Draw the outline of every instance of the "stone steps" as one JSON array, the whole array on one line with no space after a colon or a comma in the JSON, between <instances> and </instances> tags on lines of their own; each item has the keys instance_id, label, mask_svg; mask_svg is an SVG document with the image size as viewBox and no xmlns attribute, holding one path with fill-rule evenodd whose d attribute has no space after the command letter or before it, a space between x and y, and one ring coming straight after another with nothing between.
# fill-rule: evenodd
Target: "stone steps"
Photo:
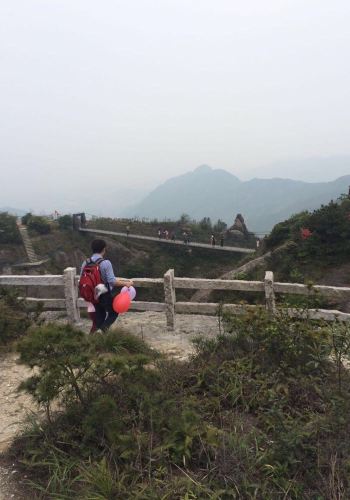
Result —
<instances>
[{"instance_id":1,"label":"stone steps","mask_svg":"<svg viewBox=\"0 0 350 500\"><path fill-rule=\"evenodd\" d=\"M28 259L30 263L34 263L38 261L39 260L36 254L31 241L26 227L20 224L18 224L18 228L25 248Z\"/></svg>"}]
</instances>

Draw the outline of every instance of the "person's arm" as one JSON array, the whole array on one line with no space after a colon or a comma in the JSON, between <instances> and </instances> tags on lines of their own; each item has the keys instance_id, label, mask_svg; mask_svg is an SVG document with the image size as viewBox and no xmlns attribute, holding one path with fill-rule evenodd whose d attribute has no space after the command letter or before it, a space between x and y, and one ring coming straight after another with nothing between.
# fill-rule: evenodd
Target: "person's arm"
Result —
<instances>
[{"instance_id":1,"label":"person's arm","mask_svg":"<svg viewBox=\"0 0 350 500\"><path fill-rule=\"evenodd\" d=\"M104 268L105 276L105 278L111 288L117 287L121 286L121 287L125 286L129 287L133 286L133 282L130 280L125 279L121 278L116 278L114 274L113 268L111 262L108 260L104 260L100 266L102 271L102 267Z\"/></svg>"},{"instance_id":2,"label":"person's arm","mask_svg":"<svg viewBox=\"0 0 350 500\"><path fill-rule=\"evenodd\" d=\"M129 288L129 287L133 286L133 281L131 280L126 279L122 278L116 278L115 282L115 286L119 286L121 287L125 286Z\"/></svg>"}]
</instances>

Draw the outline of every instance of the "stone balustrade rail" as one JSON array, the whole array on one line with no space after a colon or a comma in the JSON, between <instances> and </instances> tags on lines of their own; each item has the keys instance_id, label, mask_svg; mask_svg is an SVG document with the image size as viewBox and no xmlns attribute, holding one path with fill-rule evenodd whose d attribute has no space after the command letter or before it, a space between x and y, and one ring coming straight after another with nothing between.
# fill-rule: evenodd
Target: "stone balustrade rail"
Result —
<instances>
[{"instance_id":1,"label":"stone balustrade rail","mask_svg":"<svg viewBox=\"0 0 350 500\"><path fill-rule=\"evenodd\" d=\"M131 302L130 311L150 311L165 312L168 331L174 331L176 324L176 314L199 314L216 315L220 306L224 312L226 310L239 315L248 310L253 310L260 306L236 304L230 304L183 302L176 302L176 289L209 290L226 290L242 292L260 292L264 294L266 308L271 314L275 314L277 310L276 301L276 294L304 295L309 297L320 296L342 301L350 299L350 287L342 287L318 285L309 286L304 284L275 282L273 273L267 270L264 281L253 281L229 279L208 279L176 277L173 269L169 269L162 278L132 278L136 287L162 287L164 291L164 302L136 301ZM80 309L86 308L86 302L78 296L78 276L75 268L70 267L65 269L63 275L0 275L0 286L62 286L64 291L64 298L54 298L48 299L42 298L24 297L27 302L34 304L41 304L45 310L65 309L69 323L77 324L80 320ZM313 309L301 310L294 308L283 308L292 317L306 316L311 319L330 321L350 321L350 314L336 310L320 309Z\"/></svg>"}]
</instances>

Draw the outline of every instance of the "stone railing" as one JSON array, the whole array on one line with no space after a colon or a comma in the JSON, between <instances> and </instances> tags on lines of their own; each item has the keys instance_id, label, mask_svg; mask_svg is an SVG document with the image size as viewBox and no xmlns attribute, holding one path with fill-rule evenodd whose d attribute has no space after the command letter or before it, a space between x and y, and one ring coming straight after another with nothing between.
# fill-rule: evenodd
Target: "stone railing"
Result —
<instances>
[{"instance_id":1,"label":"stone railing","mask_svg":"<svg viewBox=\"0 0 350 500\"><path fill-rule=\"evenodd\" d=\"M80 227L79 231L87 233L99 234L111 236L116 236L131 239L146 240L164 244L179 246L187 248L200 248L209 250L229 252L237 253L250 254L255 253L255 249L242 247L233 246L229 246L213 245L197 242L191 242L186 244L181 240L176 240L154 237L146 235L130 234L127 236L125 232L120 232L98 229L89 229Z\"/></svg>"},{"instance_id":2,"label":"stone railing","mask_svg":"<svg viewBox=\"0 0 350 500\"><path fill-rule=\"evenodd\" d=\"M260 292L264 294L266 309L273 315L276 311L276 294L282 294L303 295L311 297L317 295L338 300L350 300L350 287L338 287L319 285L308 286L303 284L274 282L274 277L272 271L267 271L263 281L185 278L175 277L174 270L170 269L165 274L163 278L132 278L136 288L145 287L161 286L164 291L164 302L135 301L131 303L130 311L150 311L165 312L168 330L175 330L176 314L200 314L213 315L217 314L219 303L176 302L176 289L207 290L219 290L249 292ZM70 267L64 270L63 275L0 275L0 286L62 286L64 291L64 298L57 298L49 299L25 297L28 302L42 304L45 310L65 309L70 323L78 323L80 319L80 308L86 308L85 300L78 298L78 278L75 268ZM344 321L350 321L350 315L336 310L316 309L309 309L302 313L298 309L286 308L286 310L291 317L298 317L302 314L306 314L311 319L331 321L337 320ZM222 304L222 310L238 314L258 306L234 304Z\"/></svg>"}]
</instances>

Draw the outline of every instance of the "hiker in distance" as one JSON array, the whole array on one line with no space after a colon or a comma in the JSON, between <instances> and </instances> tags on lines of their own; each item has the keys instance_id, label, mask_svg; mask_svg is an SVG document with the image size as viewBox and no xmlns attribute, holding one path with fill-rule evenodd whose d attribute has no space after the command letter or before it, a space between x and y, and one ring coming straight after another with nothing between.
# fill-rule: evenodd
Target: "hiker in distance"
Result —
<instances>
[{"instance_id":1,"label":"hiker in distance","mask_svg":"<svg viewBox=\"0 0 350 500\"><path fill-rule=\"evenodd\" d=\"M105 241L101 239L94 239L91 244L92 254L91 258L84 261L81 270L79 285L80 296L85 299L88 303L92 303L95 308L96 317L95 315L96 330L106 331L117 319L118 315L113 309L113 299L117 292L116 287L121 287L125 286L129 287L133 286L133 281L115 277L111 262L105 258L107 245Z\"/></svg>"}]
</instances>

